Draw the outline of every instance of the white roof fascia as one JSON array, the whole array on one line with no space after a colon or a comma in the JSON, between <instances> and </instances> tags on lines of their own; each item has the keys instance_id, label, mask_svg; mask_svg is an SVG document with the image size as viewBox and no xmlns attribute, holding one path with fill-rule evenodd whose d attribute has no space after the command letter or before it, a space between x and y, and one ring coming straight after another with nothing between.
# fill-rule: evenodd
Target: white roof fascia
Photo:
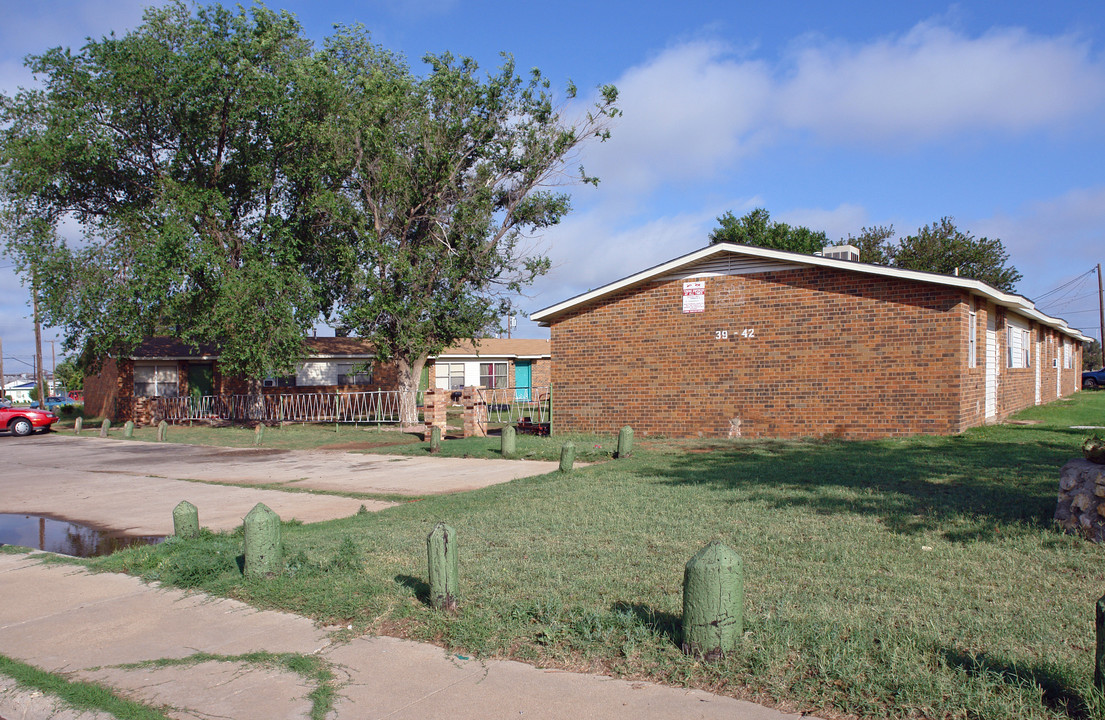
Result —
<instances>
[{"instance_id":1,"label":"white roof fascia","mask_svg":"<svg viewBox=\"0 0 1105 720\"><path fill-rule=\"evenodd\" d=\"M310 362L318 360L335 359L371 359L375 358L375 354L363 353L355 354L311 354L305 357L301 362Z\"/></svg>"},{"instance_id":2,"label":"white roof fascia","mask_svg":"<svg viewBox=\"0 0 1105 720\"><path fill-rule=\"evenodd\" d=\"M989 299L998 304L1083 341L1090 339L1078 331L1070 328L1064 320L1046 315L1035 308L1035 304L1021 295L1006 293L978 280L921 271L910 270L751 246L745 246L728 243L718 243L661 264L533 313L530 318L546 326L542 321L565 310L651 279L719 253L726 252L778 261L830 268L936 284L960 288Z\"/></svg>"},{"instance_id":3,"label":"white roof fascia","mask_svg":"<svg viewBox=\"0 0 1105 720\"><path fill-rule=\"evenodd\" d=\"M131 356L129 359L135 362L141 362L156 361L160 362L169 361L180 361L185 360L192 361L197 360L214 361L220 358L216 355L204 355L200 356L192 355L187 356Z\"/></svg>"}]
</instances>

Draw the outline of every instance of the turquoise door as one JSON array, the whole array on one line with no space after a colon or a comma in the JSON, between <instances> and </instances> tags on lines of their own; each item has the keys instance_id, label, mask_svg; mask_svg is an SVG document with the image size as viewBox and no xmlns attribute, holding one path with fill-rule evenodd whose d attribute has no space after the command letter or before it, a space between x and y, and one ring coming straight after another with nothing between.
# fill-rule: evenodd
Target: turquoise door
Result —
<instances>
[{"instance_id":1,"label":"turquoise door","mask_svg":"<svg viewBox=\"0 0 1105 720\"><path fill-rule=\"evenodd\" d=\"M531 365L530 361L516 361L515 366L515 400L524 401L529 401L531 398Z\"/></svg>"}]
</instances>

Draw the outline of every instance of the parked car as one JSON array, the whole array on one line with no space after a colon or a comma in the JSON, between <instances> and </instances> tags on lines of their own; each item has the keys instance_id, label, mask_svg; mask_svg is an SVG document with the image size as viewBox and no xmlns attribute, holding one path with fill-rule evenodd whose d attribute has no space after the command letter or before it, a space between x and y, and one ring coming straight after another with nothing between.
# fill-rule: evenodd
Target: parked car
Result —
<instances>
[{"instance_id":1,"label":"parked car","mask_svg":"<svg viewBox=\"0 0 1105 720\"><path fill-rule=\"evenodd\" d=\"M5 428L10 431L13 436L26 436L31 434L36 430L49 431L52 425L58 421L59 417L52 412L41 409L21 407L5 407L0 409L0 428Z\"/></svg>"},{"instance_id":2,"label":"parked car","mask_svg":"<svg viewBox=\"0 0 1105 720\"><path fill-rule=\"evenodd\" d=\"M74 404L72 400L66 396L48 396L44 404L45 409L56 412L57 409L63 407Z\"/></svg>"},{"instance_id":3,"label":"parked car","mask_svg":"<svg viewBox=\"0 0 1105 720\"><path fill-rule=\"evenodd\" d=\"M1105 386L1105 368L1094 371L1083 371L1082 376L1082 387L1090 389Z\"/></svg>"}]
</instances>

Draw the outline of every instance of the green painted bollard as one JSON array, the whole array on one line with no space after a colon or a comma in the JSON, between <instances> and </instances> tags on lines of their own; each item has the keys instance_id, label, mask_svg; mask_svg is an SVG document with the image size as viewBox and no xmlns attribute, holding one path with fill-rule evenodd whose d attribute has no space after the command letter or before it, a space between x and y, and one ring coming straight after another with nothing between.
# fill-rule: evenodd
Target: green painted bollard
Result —
<instances>
[{"instance_id":1,"label":"green painted bollard","mask_svg":"<svg viewBox=\"0 0 1105 720\"><path fill-rule=\"evenodd\" d=\"M508 425L502 428L501 433L501 455L506 458L514 457L516 453L516 432L514 426Z\"/></svg>"},{"instance_id":2,"label":"green painted bollard","mask_svg":"<svg viewBox=\"0 0 1105 720\"><path fill-rule=\"evenodd\" d=\"M1105 692L1105 595L1096 602L1096 642L1095 665L1093 682L1097 689Z\"/></svg>"},{"instance_id":3,"label":"green painted bollard","mask_svg":"<svg viewBox=\"0 0 1105 720\"><path fill-rule=\"evenodd\" d=\"M198 536L199 530L198 510L196 506L187 501L182 501L173 509L174 535L179 538L194 538Z\"/></svg>"},{"instance_id":4,"label":"green painted bollard","mask_svg":"<svg viewBox=\"0 0 1105 720\"><path fill-rule=\"evenodd\" d=\"M430 453L438 453L441 448L442 437L441 428L437 426L433 426L430 435Z\"/></svg>"},{"instance_id":5,"label":"green painted bollard","mask_svg":"<svg viewBox=\"0 0 1105 720\"><path fill-rule=\"evenodd\" d=\"M108 437L108 432L111 426L110 420L105 418L102 422L100 430L99 437L104 438Z\"/></svg>"},{"instance_id":6,"label":"green painted bollard","mask_svg":"<svg viewBox=\"0 0 1105 720\"><path fill-rule=\"evenodd\" d=\"M559 468L561 472L568 472L572 470L575 456L575 446L570 440L562 446Z\"/></svg>"},{"instance_id":7,"label":"green painted bollard","mask_svg":"<svg viewBox=\"0 0 1105 720\"><path fill-rule=\"evenodd\" d=\"M133 421L128 420L124 426L124 438L129 439L133 439L134 429L135 426Z\"/></svg>"},{"instance_id":8,"label":"green painted bollard","mask_svg":"<svg viewBox=\"0 0 1105 720\"><path fill-rule=\"evenodd\" d=\"M162 442L166 440L168 425L167 420L161 420L157 427L157 441Z\"/></svg>"},{"instance_id":9,"label":"green painted bollard","mask_svg":"<svg viewBox=\"0 0 1105 720\"><path fill-rule=\"evenodd\" d=\"M743 633L743 571L741 558L725 544L714 541L701 550L686 563L684 579L682 630L683 634L682 649L683 653L711 661L717 660L736 648Z\"/></svg>"},{"instance_id":10,"label":"green painted bollard","mask_svg":"<svg viewBox=\"0 0 1105 720\"><path fill-rule=\"evenodd\" d=\"M278 515L262 503L258 503L244 518L244 551L245 559L244 574L248 577L261 577L277 575L282 571L282 558L283 554L280 519Z\"/></svg>"},{"instance_id":11,"label":"green painted bollard","mask_svg":"<svg viewBox=\"0 0 1105 720\"><path fill-rule=\"evenodd\" d=\"M76 435L80 435L83 427L83 418L79 416L75 419L74 429Z\"/></svg>"},{"instance_id":12,"label":"green painted bollard","mask_svg":"<svg viewBox=\"0 0 1105 720\"><path fill-rule=\"evenodd\" d=\"M631 456L633 444L633 431L631 427L627 425L622 428L619 432L617 445L616 458L626 458Z\"/></svg>"},{"instance_id":13,"label":"green painted bollard","mask_svg":"<svg viewBox=\"0 0 1105 720\"><path fill-rule=\"evenodd\" d=\"M458 551L455 530L443 522L438 522L427 537L428 571L430 590L430 602L433 607L450 612L455 612L457 608L458 564Z\"/></svg>"},{"instance_id":14,"label":"green painted bollard","mask_svg":"<svg viewBox=\"0 0 1105 720\"><path fill-rule=\"evenodd\" d=\"M264 435L265 431L265 427L263 423L259 423L256 428L255 432L254 445L259 447L263 442Z\"/></svg>"}]
</instances>

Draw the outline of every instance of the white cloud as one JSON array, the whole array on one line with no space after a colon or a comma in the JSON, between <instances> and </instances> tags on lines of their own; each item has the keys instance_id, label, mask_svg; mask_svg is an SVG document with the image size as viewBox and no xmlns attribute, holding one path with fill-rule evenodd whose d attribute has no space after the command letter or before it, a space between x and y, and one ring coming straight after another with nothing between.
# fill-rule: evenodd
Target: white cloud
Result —
<instances>
[{"instance_id":1,"label":"white cloud","mask_svg":"<svg viewBox=\"0 0 1105 720\"><path fill-rule=\"evenodd\" d=\"M849 234L858 235L862 227L870 224L866 209L858 205L843 203L833 209L822 209L816 208L791 210L781 213L777 217L773 215L772 219L795 225L804 226L816 231L820 230L825 232L830 241L842 240L847 238Z\"/></svg>"},{"instance_id":2,"label":"white cloud","mask_svg":"<svg viewBox=\"0 0 1105 720\"><path fill-rule=\"evenodd\" d=\"M1091 56L1089 46L1072 36L1040 37L1019 29L998 29L973 39L944 27L922 23L901 37L881 39L859 47L828 43L809 44L796 50L786 69L787 78L778 88L778 119L790 127L806 129L829 138L855 140L925 141L964 131L996 131L1016 133L1059 125L1100 105L1105 93L1105 67Z\"/></svg>"},{"instance_id":3,"label":"white cloud","mask_svg":"<svg viewBox=\"0 0 1105 720\"><path fill-rule=\"evenodd\" d=\"M774 63L738 56L725 43L696 40L677 45L626 72L616 81L624 114L614 128L610 142L587 150L587 168L626 193L648 191L663 183L708 181L749 153L792 137L809 136L833 143L883 150L953 139L967 133L1021 134L1034 131L1059 131L1080 120L1091 120L1105 102L1105 66L1077 36L1039 36L1020 29L997 29L975 38L938 25L923 22L904 34L856 44L806 38Z\"/></svg>"},{"instance_id":4,"label":"white cloud","mask_svg":"<svg viewBox=\"0 0 1105 720\"><path fill-rule=\"evenodd\" d=\"M695 179L709 175L753 147L768 124L766 116L771 90L768 69L761 62L731 60L723 44L711 42L691 42L670 49L645 64L628 70L616 82L623 115L615 127L612 141L590 152L589 163L605 181L628 190L648 189L662 180Z\"/></svg>"},{"instance_id":5,"label":"white cloud","mask_svg":"<svg viewBox=\"0 0 1105 720\"><path fill-rule=\"evenodd\" d=\"M1030 204L1010 214L1002 214L973 222L969 227L976 236L1000 239L1010 255L1010 262L1025 275L1017 290L1030 298L1039 297L1067 281L1092 269L1102 260L1102 249L1105 245L1105 186L1072 190L1059 197ZM1089 298L1084 291L1075 302L1057 302L1065 293L1059 293L1041 302L1042 310L1067 318L1070 323L1096 336L1097 314L1096 280L1091 277L1092 291Z\"/></svg>"}]
</instances>

